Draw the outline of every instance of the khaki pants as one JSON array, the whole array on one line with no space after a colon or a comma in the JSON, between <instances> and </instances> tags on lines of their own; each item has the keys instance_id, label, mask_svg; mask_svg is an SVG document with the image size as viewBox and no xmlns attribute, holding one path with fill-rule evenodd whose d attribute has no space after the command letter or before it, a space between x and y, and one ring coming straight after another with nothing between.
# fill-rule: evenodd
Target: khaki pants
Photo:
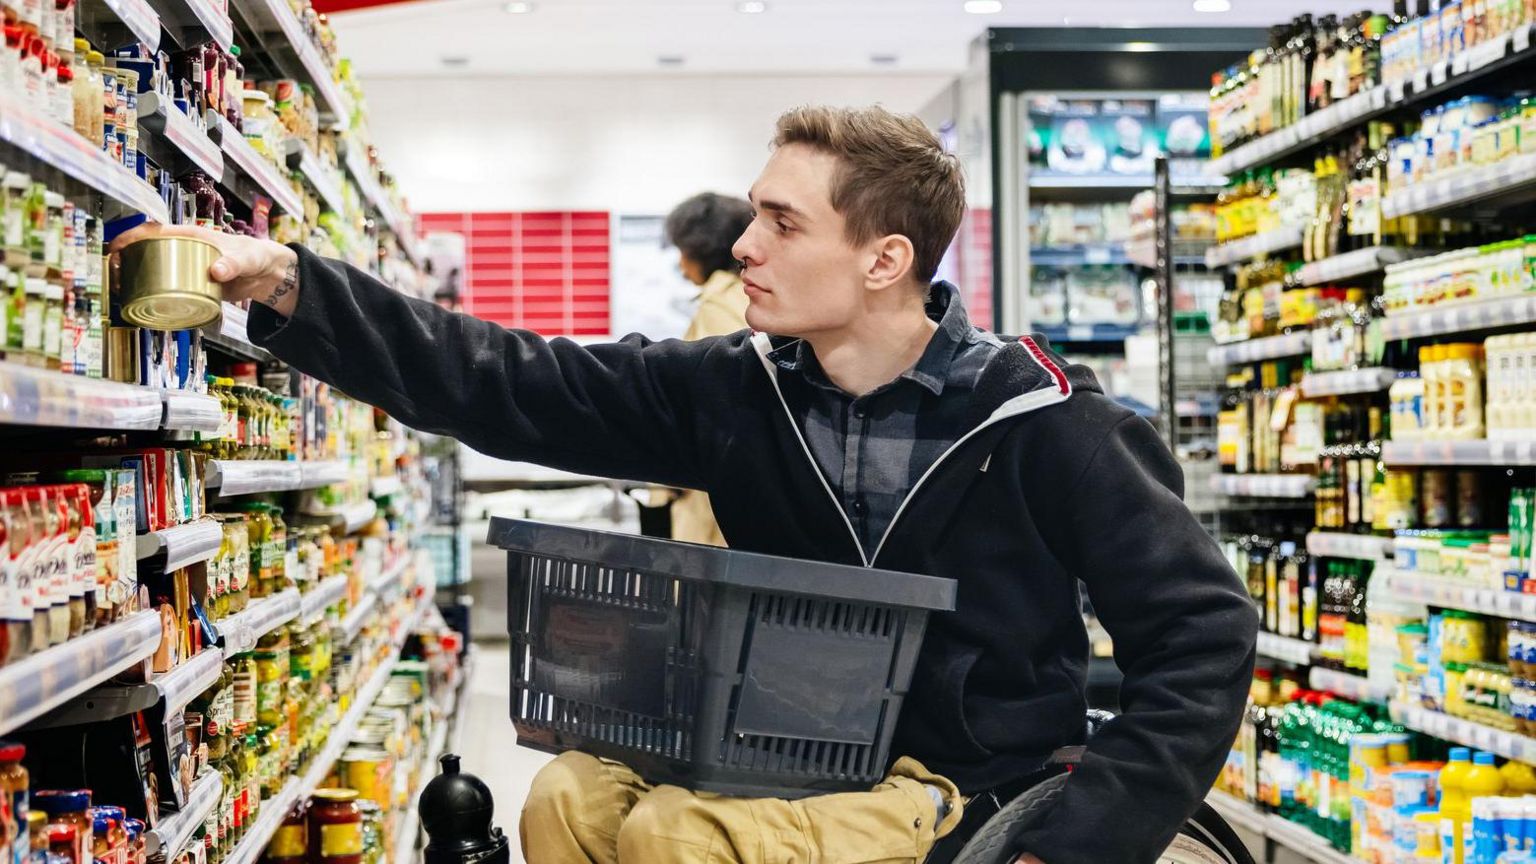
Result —
<instances>
[{"instance_id":1,"label":"khaki pants","mask_svg":"<svg viewBox=\"0 0 1536 864\"><path fill-rule=\"evenodd\" d=\"M650 786L624 764L569 750L544 767L535 778L520 821L520 841L528 864L809 864L921 864L938 838L948 834L962 818L962 800L954 784L931 773L915 760L902 757L887 778L868 792L837 793L796 800L739 798L692 792L671 785ZM924 784L943 790L952 810L935 826L936 807Z\"/></svg>"}]
</instances>

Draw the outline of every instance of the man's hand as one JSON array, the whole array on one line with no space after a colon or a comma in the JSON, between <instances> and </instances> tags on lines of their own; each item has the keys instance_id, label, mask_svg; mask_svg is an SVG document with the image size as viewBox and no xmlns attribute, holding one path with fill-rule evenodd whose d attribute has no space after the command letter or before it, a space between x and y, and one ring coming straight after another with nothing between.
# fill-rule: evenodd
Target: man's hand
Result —
<instances>
[{"instance_id":1,"label":"man's hand","mask_svg":"<svg viewBox=\"0 0 1536 864\"><path fill-rule=\"evenodd\" d=\"M1025 853L1015 860L1014 864L1045 864L1037 857L1029 853Z\"/></svg>"},{"instance_id":2,"label":"man's hand","mask_svg":"<svg viewBox=\"0 0 1536 864\"><path fill-rule=\"evenodd\" d=\"M222 255L210 268L209 279L222 285L225 301L236 302L249 299L265 304L281 315L290 317L298 305L298 257L292 249L269 240L226 234L198 227L145 224L114 239L108 251L115 254L124 247L138 241L159 237L187 237L202 240L217 247Z\"/></svg>"}]
</instances>

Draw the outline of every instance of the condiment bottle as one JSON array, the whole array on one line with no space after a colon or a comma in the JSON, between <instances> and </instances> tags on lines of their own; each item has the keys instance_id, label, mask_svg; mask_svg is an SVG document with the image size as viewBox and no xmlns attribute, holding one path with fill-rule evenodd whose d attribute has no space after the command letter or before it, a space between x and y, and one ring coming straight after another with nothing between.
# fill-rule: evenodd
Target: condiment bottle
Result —
<instances>
[{"instance_id":1,"label":"condiment bottle","mask_svg":"<svg viewBox=\"0 0 1536 864\"><path fill-rule=\"evenodd\" d=\"M351 789L320 789L313 794L308 816L309 861L313 864L361 864L364 853L362 815L357 803L358 792Z\"/></svg>"},{"instance_id":2,"label":"condiment bottle","mask_svg":"<svg viewBox=\"0 0 1536 864\"><path fill-rule=\"evenodd\" d=\"M9 815L13 860L19 860L28 848L28 840L25 832L28 826L30 777L28 771L21 763L26 751L23 745L10 742L0 742L0 795L4 796L3 808Z\"/></svg>"}]
</instances>

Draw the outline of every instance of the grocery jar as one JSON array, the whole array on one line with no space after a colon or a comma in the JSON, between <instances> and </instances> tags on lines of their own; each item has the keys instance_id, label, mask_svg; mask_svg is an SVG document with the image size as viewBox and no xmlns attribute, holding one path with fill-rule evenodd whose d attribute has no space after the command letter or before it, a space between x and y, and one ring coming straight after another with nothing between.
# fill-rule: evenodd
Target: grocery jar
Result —
<instances>
[{"instance_id":1,"label":"grocery jar","mask_svg":"<svg viewBox=\"0 0 1536 864\"><path fill-rule=\"evenodd\" d=\"M79 503L83 525L89 527L92 539L88 541L94 548L90 550L80 549L79 554L93 559L88 564L82 559L82 590L86 608L86 631L105 625L112 620L112 609L106 599L107 587L115 579L114 566L117 554L113 510L108 496L107 473L99 469L81 469L62 472L59 476L64 482L80 485L82 498Z\"/></svg>"},{"instance_id":2,"label":"grocery jar","mask_svg":"<svg viewBox=\"0 0 1536 864\"><path fill-rule=\"evenodd\" d=\"M0 794L5 800L0 806L9 810L12 815L12 824L19 827L27 824L30 807L30 774L22 764L26 751L24 745L11 742L0 742ZM22 848L22 841L17 840L17 850Z\"/></svg>"},{"instance_id":3,"label":"grocery jar","mask_svg":"<svg viewBox=\"0 0 1536 864\"><path fill-rule=\"evenodd\" d=\"M385 808L371 800L359 800L358 806L362 816L363 836L363 864L382 864L386 847L385 832Z\"/></svg>"},{"instance_id":4,"label":"grocery jar","mask_svg":"<svg viewBox=\"0 0 1536 864\"><path fill-rule=\"evenodd\" d=\"M126 827L128 838L130 856L128 864L146 864L148 855L147 850L147 827L144 821L136 818L127 819Z\"/></svg>"},{"instance_id":5,"label":"grocery jar","mask_svg":"<svg viewBox=\"0 0 1536 864\"><path fill-rule=\"evenodd\" d=\"M40 790L32 795L32 804L47 816L52 827L65 827L73 829L76 854L75 860L84 864L90 864L89 851L94 846L93 823L88 814L91 798L90 790Z\"/></svg>"},{"instance_id":6,"label":"grocery jar","mask_svg":"<svg viewBox=\"0 0 1536 864\"><path fill-rule=\"evenodd\" d=\"M33 486L23 490L23 502L31 527L31 539L22 568L24 572L19 583L25 586L29 597L32 620L30 651L34 654L46 649L54 642L51 630L52 617L50 611L52 597L49 585L51 539L53 535L46 512L46 504L40 488Z\"/></svg>"},{"instance_id":7,"label":"grocery jar","mask_svg":"<svg viewBox=\"0 0 1536 864\"><path fill-rule=\"evenodd\" d=\"M18 826L24 826L24 835L31 852L28 864L40 861L45 861L48 847L48 817L43 813L33 809L27 813L24 823L18 820ZM18 844L25 842L18 837Z\"/></svg>"},{"instance_id":8,"label":"grocery jar","mask_svg":"<svg viewBox=\"0 0 1536 864\"><path fill-rule=\"evenodd\" d=\"M358 792L351 789L319 789L313 794L308 814L309 864L362 864L365 845L361 811L357 802Z\"/></svg>"},{"instance_id":9,"label":"grocery jar","mask_svg":"<svg viewBox=\"0 0 1536 864\"><path fill-rule=\"evenodd\" d=\"M301 800L288 810L281 825L277 830L267 848L263 860L265 864L308 864L308 841L307 822L308 818L306 802Z\"/></svg>"},{"instance_id":10,"label":"grocery jar","mask_svg":"<svg viewBox=\"0 0 1536 864\"><path fill-rule=\"evenodd\" d=\"M288 553L295 545L290 543L290 531L283 517L283 507L271 506L267 511L272 524L272 530L269 548L269 557L272 573L268 588L268 594L277 593L292 586L291 577L287 571Z\"/></svg>"},{"instance_id":11,"label":"grocery jar","mask_svg":"<svg viewBox=\"0 0 1536 864\"><path fill-rule=\"evenodd\" d=\"M88 856L89 850L82 848L81 833L77 827L68 824L50 823L48 830L48 844L49 864L92 864L94 859Z\"/></svg>"}]
</instances>

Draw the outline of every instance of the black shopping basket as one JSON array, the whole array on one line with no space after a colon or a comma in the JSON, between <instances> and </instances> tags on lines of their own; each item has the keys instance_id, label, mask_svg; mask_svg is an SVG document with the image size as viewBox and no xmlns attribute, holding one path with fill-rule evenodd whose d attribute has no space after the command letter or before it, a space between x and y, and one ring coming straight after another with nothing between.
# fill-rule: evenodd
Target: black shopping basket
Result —
<instances>
[{"instance_id":1,"label":"black shopping basket","mask_svg":"<svg viewBox=\"0 0 1536 864\"><path fill-rule=\"evenodd\" d=\"M929 612L954 609L955 582L948 579L762 555L658 539L507 519L492 520L488 543L508 551L509 625L513 651L511 713L521 745L551 752L575 749L625 762L648 781L725 794L787 798L867 788L882 778L894 729L914 668Z\"/></svg>"}]
</instances>

